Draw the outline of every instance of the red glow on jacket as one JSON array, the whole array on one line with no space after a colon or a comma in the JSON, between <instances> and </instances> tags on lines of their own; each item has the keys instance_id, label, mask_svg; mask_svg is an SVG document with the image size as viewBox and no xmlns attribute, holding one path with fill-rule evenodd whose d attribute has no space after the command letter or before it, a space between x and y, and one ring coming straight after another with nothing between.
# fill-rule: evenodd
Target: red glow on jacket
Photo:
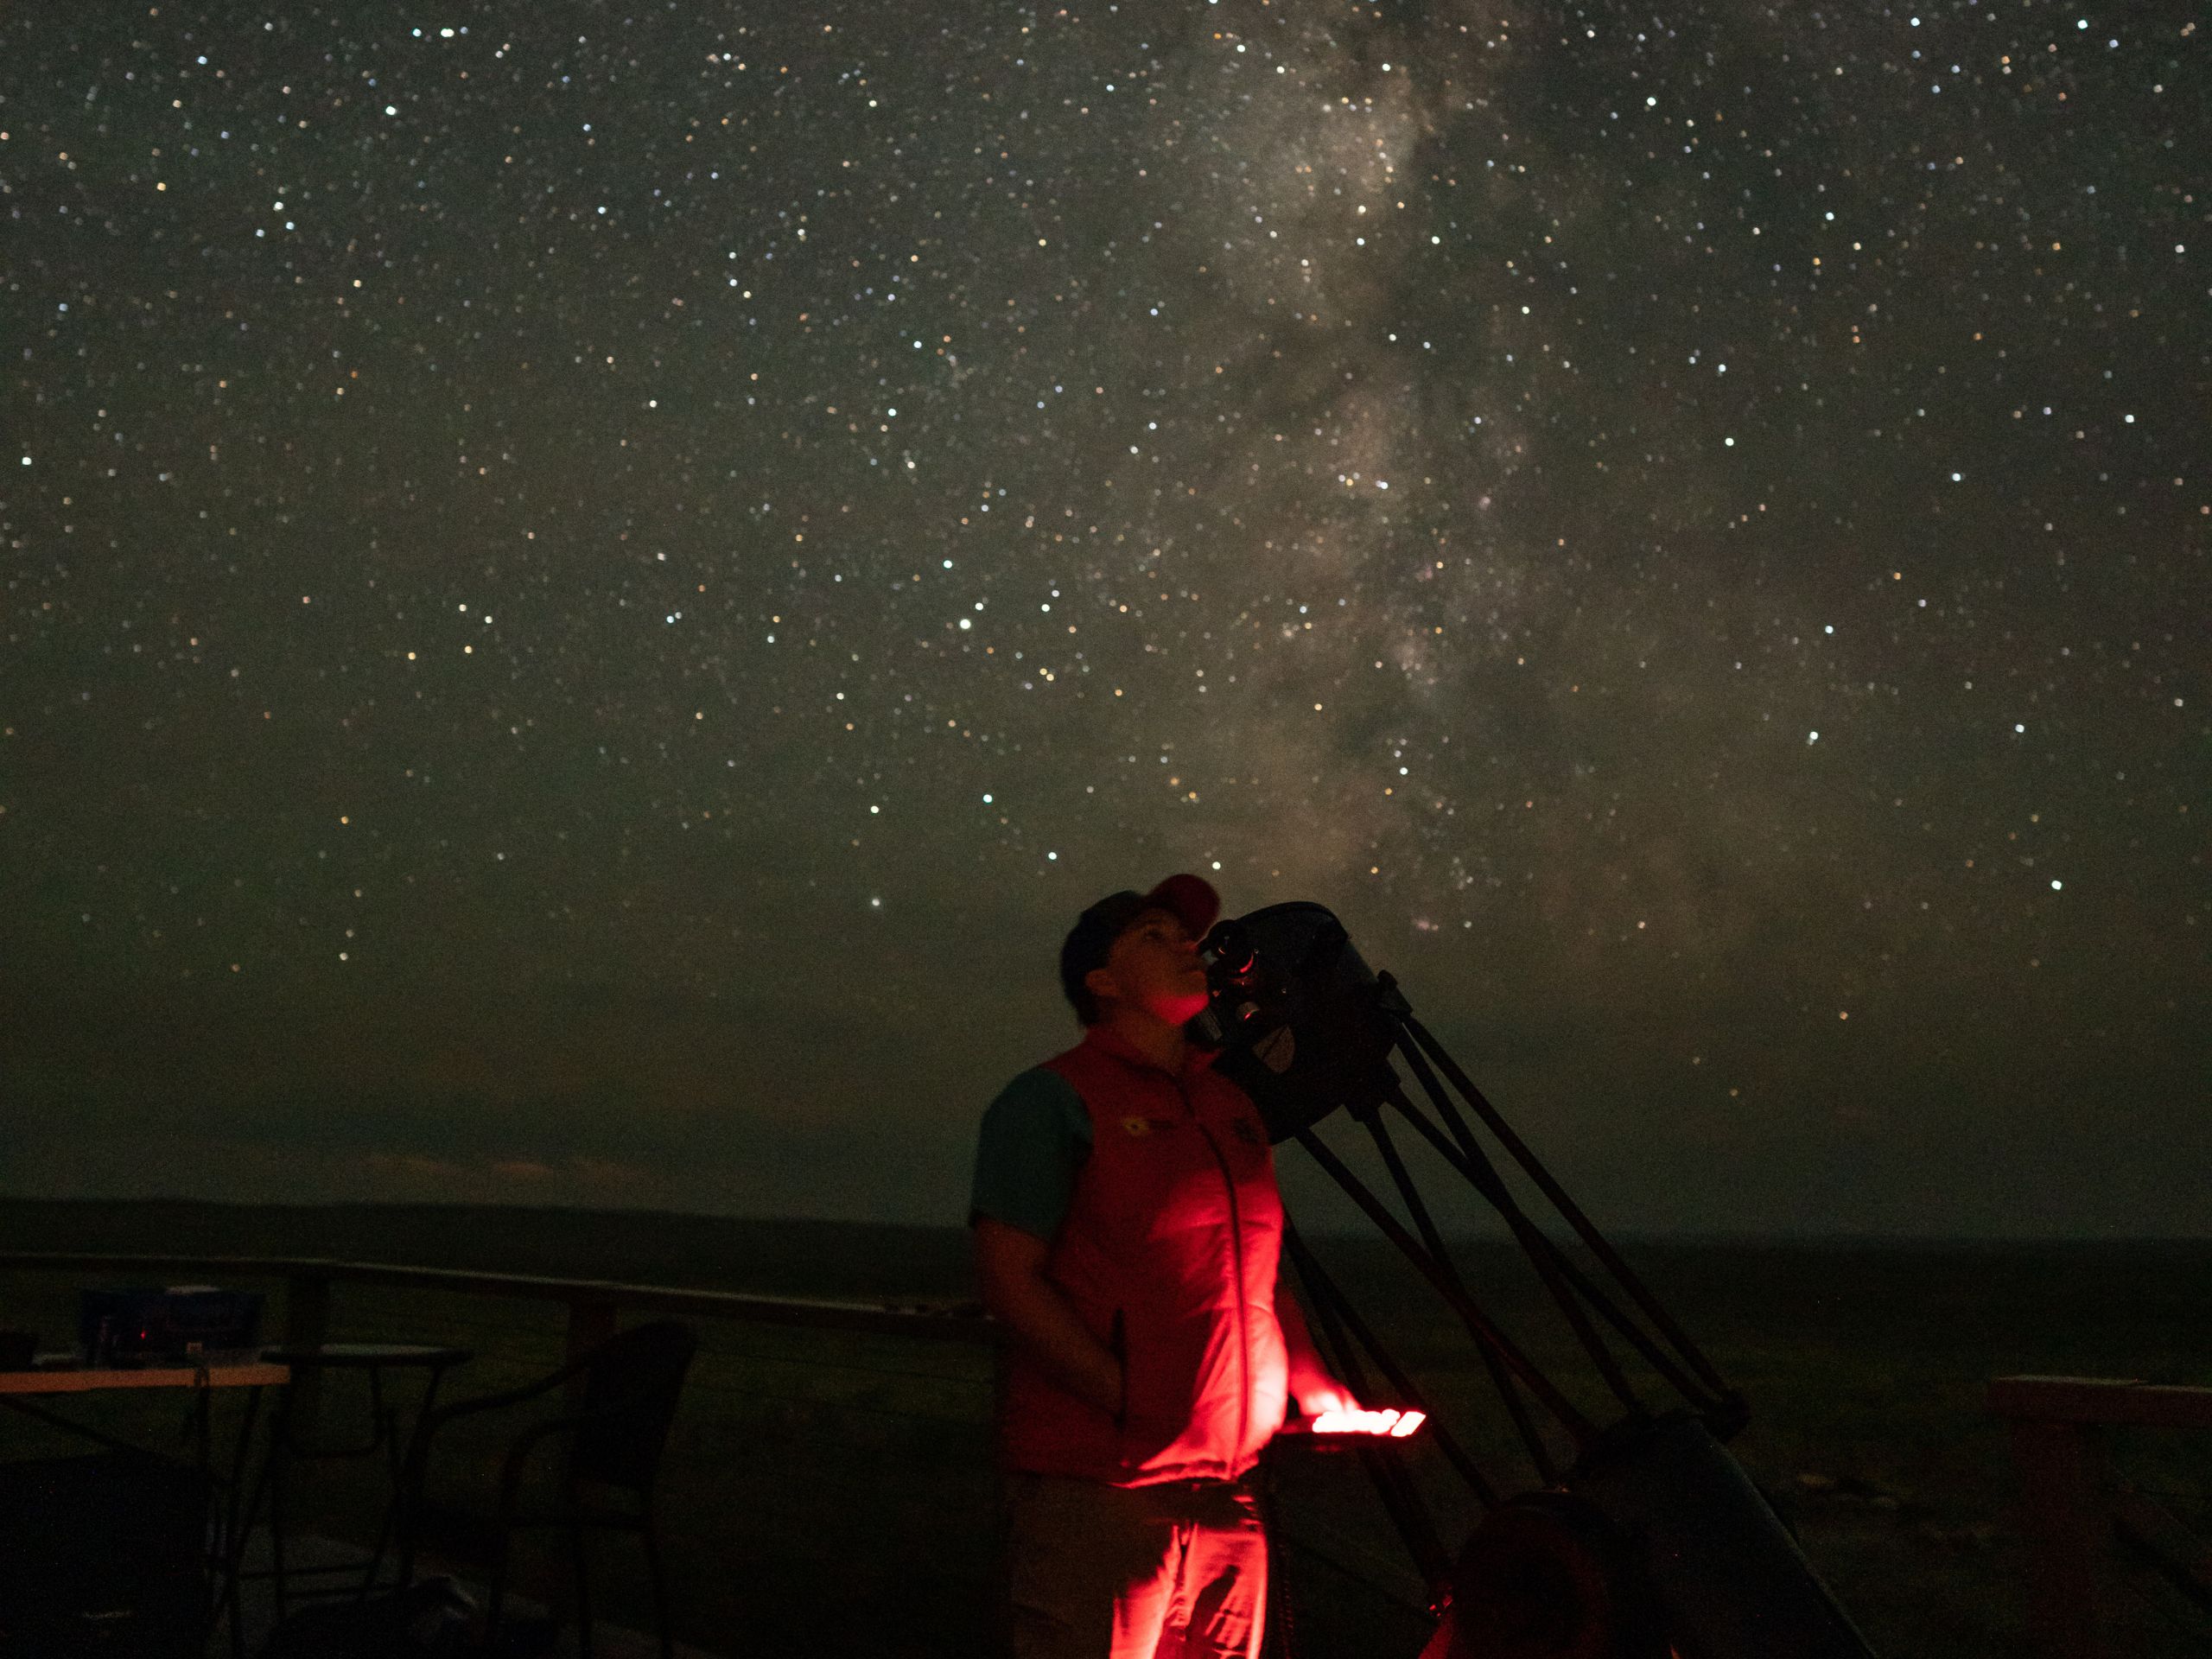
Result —
<instances>
[{"instance_id":1,"label":"red glow on jacket","mask_svg":"<svg viewBox=\"0 0 2212 1659\"><path fill-rule=\"evenodd\" d=\"M1002 1425L1004 1450L1013 1468L1136 1485L1200 1478L1234 1478L1249 1471L1285 1418L1289 1365L1274 1305L1283 1216L1267 1137L1250 1099L1196 1052L1177 1077L1101 1027L1090 1029L1082 1045L1046 1063L1074 1086L1091 1119L1092 1150L1077 1175L1068 1213L1047 1256L1046 1273L1091 1331L1123 1360L1125 1406L1119 1420L1067 1392L1018 1349L1009 1358Z\"/></svg>"}]
</instances>

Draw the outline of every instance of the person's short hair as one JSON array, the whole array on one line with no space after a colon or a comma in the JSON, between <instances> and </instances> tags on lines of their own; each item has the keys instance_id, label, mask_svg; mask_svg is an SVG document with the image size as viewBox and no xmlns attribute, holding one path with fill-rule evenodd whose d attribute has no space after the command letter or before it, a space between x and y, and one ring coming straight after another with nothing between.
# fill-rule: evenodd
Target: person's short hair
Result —
<instances>
[{"instance_id":1,"label":"person's short hair","mask_svg":"<svg viewBox=\"0 0 2212 1659\"><path fill-rule=\"evenodd\" d=\"M1059 960L1061 987L1083 1025L1095 1026L1103 1015L1096 996L1084 982L1090 972L1106 965L1113 944L1144 912L1161 908L1178 917L1193 938L1202 938L1219 915L1220 899L1212 885L1196 874L1181 874L1171 876L1147 893L1126 889L1108 895L1085 910L1064 940Z\"/></svg>"}]
</instances>

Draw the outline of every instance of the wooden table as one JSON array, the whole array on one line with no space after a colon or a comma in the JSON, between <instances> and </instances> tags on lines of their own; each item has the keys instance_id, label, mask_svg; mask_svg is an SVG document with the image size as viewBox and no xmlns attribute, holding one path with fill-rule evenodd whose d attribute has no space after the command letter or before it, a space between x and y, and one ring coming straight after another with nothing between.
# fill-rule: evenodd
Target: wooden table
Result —
<instances>
[{"instance_id":1,"label":"wooden table","mask_svg":"<svg viewBox=\"0 0 2212 1659\"><path fill-rule=\"evenodd\" d=\"M239 1563L245 1541L238 1524L245 1471L263 1388L289 1383L290 1369L251 1351L204 1354L186 1363L137 1367L87 1365L67 1355L39 1356L31 1370L0 1371L0 1405L109 1449L143 1455L148 1451L35 1402L35 1397L81 1395L113 1390L181 1389L193 1394L192 1437L199 1468L223 1492L219 1546L207 1552L211 1598L207 1610L210 1626L229 1609L233 1652L243 1652L243 1637L236 1599ZM245 1414L233 1447L227 1477L216 1475L210 1465L209 1403L214 1389L246 1389Z\"/></svg>"},{"instance_id":2,"label":"wooden table","mask_svg":"<svg viewBox=\"0 0 2212 1659\"><path fill-rule=\"evenodd\" d=\"M289 1367L261 1359L257 1351L203 1355L189 1363L143 1367L86 1365L69 1355L39 1356L31 1370L0 1371L0 1404L45 1421L68 1433L115 1450L144 1451L32 1402L28 1397L81 1394L117 1389L185 1389L194 1393L194 1437L200 1467L208 1470L207 1411L210 1391L217 1388L249 1388L246 1425L242 1428L233 1461L233 1478L242 1462L263 1388L289 1382Z\"/></svg>"},{"instance_id":3,"label":"wooden table","mask_svg":"<svg viewBox=\"0 0 2212 1659\"><path fill-rule=\"evenodd\" d=\"M282 1386L289 1380L286 1365L260 1360L255 1352L207 1356L203 1363L140 1368L97 1367L78 1363L69 1356L40 1356L31 1370L0 1371L0 1395L60 1395L119 1389Z\"/></svg>"}]
</instances>

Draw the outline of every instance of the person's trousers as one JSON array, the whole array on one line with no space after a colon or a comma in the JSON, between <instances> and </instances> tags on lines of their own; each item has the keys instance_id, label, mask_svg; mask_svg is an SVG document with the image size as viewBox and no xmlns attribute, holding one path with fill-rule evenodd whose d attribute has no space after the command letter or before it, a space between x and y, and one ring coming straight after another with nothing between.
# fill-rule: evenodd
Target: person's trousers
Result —
<instances>
[{"instance_id":1,"label":"person's trousers","mask_svg":"<svg viewBox=\"0 0 2212 1659\"><path fill-rule=\"evenodd\" d=\"M1012 1653L1021 1659L1258 1659L1263 1633L1268 1578L1267 1544L1255 1499L1244 1482L1182 1482L1126 1488L1082 1479L1016 1472L1009 1477L1009 1605Z\"/></svg>"}]
</instances>

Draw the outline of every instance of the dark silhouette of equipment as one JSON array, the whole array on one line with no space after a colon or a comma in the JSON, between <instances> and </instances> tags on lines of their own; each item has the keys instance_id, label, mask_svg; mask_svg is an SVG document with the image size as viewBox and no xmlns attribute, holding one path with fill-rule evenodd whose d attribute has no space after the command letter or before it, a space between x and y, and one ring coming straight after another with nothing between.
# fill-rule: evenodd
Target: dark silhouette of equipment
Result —
<instances>
[{"instance_id":1,"label":"dark silhouette of equipment","mask_svg":"<svg viewBox=\"0 0 2212 1659\"><path fill-rule=\"evenodd\" d=\"M1321 1339L1346 1385L1365 1400L1372 1371L1397 1401L1430 1413L1428 1439L1484 1512L1458 1551L1449 1550L1397 1445L1362 1448L1370 1474L1409 1555L1446 1611L1423 1659L1866 1659L1872 1651L1724 1443L1748 1421L1748 1408L1418 1018L1392 976L1370 970L1334 914L1315 903L1275 905L1217 925L1204 944L1212 996L1192 1035L1221 1051L1217 1067L1251 1094L1274 1141L1296 1141L1410 1262L1465 1326L1535 1472L1535 1489L1515 1492L1471 1455L1294 1229L1285 1237ZM1417 1134L1499 1214L1612 1401L1599 1421L1586 1414L1472 1295L1404 1160L1393 1125ZM1402 1208L1402 1218L1319 1137L1319 1125L1343 1109L1370 1139ZM1571 1247L1531 1217L1476 1131L1476 1122L1574 1236ZM1421 1090L1409 1095L1399 1064Z\"/></svg>"},{"instance_id":2,"label":"dark silhouette of equipment","mask_svg":"<svg viewBox=\"0 0 2212 1659\"><path fill-rule=\"evenodd\" d=\"M568 1532L572 1547L580 1655L592 1652L586 1533L612 1530L637 1535L645 1556L664 1659L674 1653L652 1503L660 1461L696 1341L681 1323L664 1319L632 1327L533 1384L440 1407L422 1417L410 1446L399 1508L400 1587L410 1586L418 1549L426 1545L489 1558L486 1643L497 1642L503 1616L510 1541L518 1529L550 1529ZM487 1516L433 1506L425 1496L429 1459L436 1433L456 1421L528 1404L573 1382L582 1383L581 1408L569 1414L527 1424L507 1446L494 1510ZM533 1457L542 1448L563 1453L550 1504L529 1503L524 1483Z\"/></svg>"}]
</instances>

